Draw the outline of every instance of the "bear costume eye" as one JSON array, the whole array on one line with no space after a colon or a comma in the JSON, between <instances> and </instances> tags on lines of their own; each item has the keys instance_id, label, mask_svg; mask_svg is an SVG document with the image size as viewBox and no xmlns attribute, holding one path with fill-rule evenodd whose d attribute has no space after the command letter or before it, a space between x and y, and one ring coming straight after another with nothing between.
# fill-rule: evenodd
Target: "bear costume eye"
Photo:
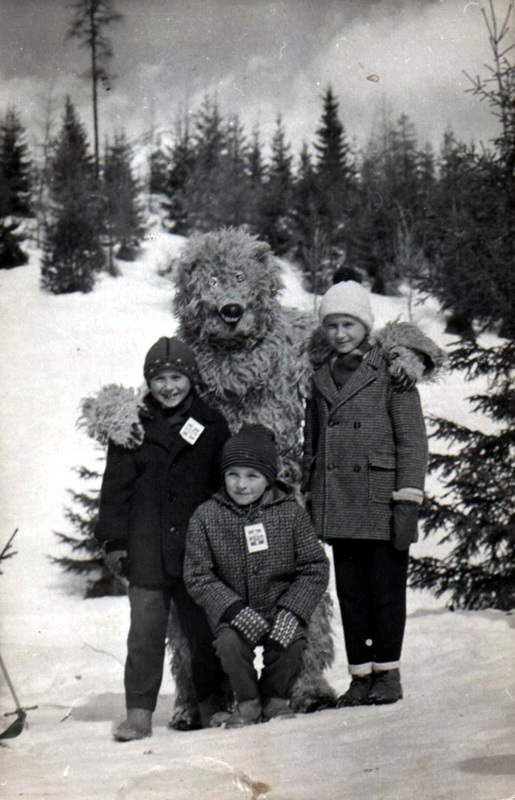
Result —
<instances>
[{"instance_id":1,"label":"bear costume eye","mask_svg":"<svg viewBox=\"0 0 515 800\"><path fill-rule=\"evenodd\" d=\"M208 281L208 285L212 287L216 286L218 282L218 278L215 276L211 276Z\"/></svg>"},{"instance_id":2,"label":"bear costume eye","mask_svg":"<svg viewBox=\"0 0 515 800\"><path fill-rule=\"evenodd\" d=\"M237 272L235 277L237 282L241 282L243 281L245 277L244 273L240 272Z\"/></svg>"}]
</instances>

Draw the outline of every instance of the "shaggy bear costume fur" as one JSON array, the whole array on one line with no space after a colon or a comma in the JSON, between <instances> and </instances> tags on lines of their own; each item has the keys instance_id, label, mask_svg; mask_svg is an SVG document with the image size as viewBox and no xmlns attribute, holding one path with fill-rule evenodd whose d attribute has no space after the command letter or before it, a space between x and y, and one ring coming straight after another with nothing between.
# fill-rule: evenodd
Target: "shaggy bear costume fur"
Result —
<instances>
[{"instance_id":1,"label":"shaggy bear costume fur","mask_svg":"<svg viewBox=\"0 0 515 800\"><path fill-rule=\"evenodd\" d=\"M196 354L202 382L198 389L200 396L224 414L232 431L236 432L244 424L259 422L275 431L280 455L280 477L295 486L299 483L304 407L313 363L324 357L325 343L311 316L282 307L277 298L281 288L280 267L269 246L241 229L226 229L196 236L187 241L172 269L175 292L173 304L179 323L178 336L190 345ZM327 593L311 621L302 670L293 689L291 704L296 711L304 712L334 706L335 694L322 673L333 663L334 651L331 628L332 602ZM138 446L139 423L137 412L138 392L109 385L96 397L82 401L82 422L91 436L104 443L109 439L126 446ZM394 375L402 370L415 381L434 372L443 362L443 352L415 326L405 323L392 323L376 336L387 353L391 351L391 370ZM169 636L172 653L172 669L177 687L173 728L187 728L193 725L196 713L188 673L188 654L176 620L171 616Z\"/></svg>"}]
</instances>

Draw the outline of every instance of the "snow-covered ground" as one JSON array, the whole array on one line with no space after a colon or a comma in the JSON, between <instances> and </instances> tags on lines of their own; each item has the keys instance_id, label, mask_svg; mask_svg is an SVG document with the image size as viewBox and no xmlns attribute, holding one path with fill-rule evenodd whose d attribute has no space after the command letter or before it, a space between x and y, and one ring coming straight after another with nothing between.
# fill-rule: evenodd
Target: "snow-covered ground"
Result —
<instances>
[{"instance_id":1,"label":"snow-covered ground","mask_svg":"<svg viewBox=\"0 0 515 800\"><path fill-rule=\"evenodd\" d=\"M5 563L0 579L1 651L22 706L38 706L28 713L28 725L19 737L4 741L0 751L0 796L7 798L182 800L243 798L289 800L506 800L515 796L514 717L514 617L497 612L451 612L427 593L409 593L409 612L403 661L404 700L390 707L370 707L323 712L237 731L212 730L181 734L167 729L175 687L169 673L165 676L151 739L121 745L111 739L112 724L124 714L123 670L129 606L125 597L82 600L83 580L63 574L48 558L65 554L53 532L70 530L63 516L67 488L82 488L72 467L97 464L101 454L76 426L80 399L110 382L139 386L144 353L159 336L174 333L170 280L157 274L181 245L181 238L157 232L146 239L139 261L122 265L123 278L103 277L90 295L49 296L39 291L39 255L33 252L29 266L0 272L1 387L0 394L1 431L0 550L16 527L15 556ZM426 412L478 425L464 398L474 390L460 375L448 375L437 385L420 387ZM414 320L441 344L448 343L436 304L428 301L413 308ZM312 311L314 299L303 291L293 269L285 267L283 302ZM378 325L397 316L407 319L407 300L373 297ZM336 612L337 657L329 677L338 692L345 689L347 680L339 619ZM1 675L0 713L12 711L15 706ZM417 553L438 552L437 545L427 540L417 545Z\"/></svg>"}]
</instances>

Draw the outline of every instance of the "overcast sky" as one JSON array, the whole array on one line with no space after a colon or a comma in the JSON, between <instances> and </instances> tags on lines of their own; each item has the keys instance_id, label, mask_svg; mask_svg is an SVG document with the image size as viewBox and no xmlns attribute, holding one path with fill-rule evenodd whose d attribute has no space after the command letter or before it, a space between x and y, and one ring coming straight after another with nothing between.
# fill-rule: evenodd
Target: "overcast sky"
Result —
<instances>
[{"instance_id":1,"label":"overcast sky","mask_svg":"<svg viewBox=\"0 0 515 800\"><path fill-rule=\"evenodd\" d=\"M340 116L350 139L364 145L383 108L396 118L404 111L415 122L421 144L429 141L438 146L445 128L451 127L464 141L488 141L497 127L487 107L465 90L470 85L462 72L487 74L483 65L492 61L480 3L463 0L222 0L115 0L115 8L125 15L123 21L112 26L109 33L115 56L110 66L114 77L109 89L100 92L101 138L123 128L131 139L143 135L153 125L172 130L178 113L197 110L206 94L217 97L223 115L237 112L248 133L258 124L265 142L270 138L277 115L281 113L288 138L297 152L303 140L312 141L321 115L321 95L330 83L340 103ZM15 104L32 139L39 139L49 98L53 103L56 129L60 122L66 93L70 95L86 126L91 132L90 85L81 75L88 67L88 53L65 37L73 12L65 0L0 0L0 112ZM505 15L509 0L493 0L500 17Z\"/></svg>"}]
</instances>

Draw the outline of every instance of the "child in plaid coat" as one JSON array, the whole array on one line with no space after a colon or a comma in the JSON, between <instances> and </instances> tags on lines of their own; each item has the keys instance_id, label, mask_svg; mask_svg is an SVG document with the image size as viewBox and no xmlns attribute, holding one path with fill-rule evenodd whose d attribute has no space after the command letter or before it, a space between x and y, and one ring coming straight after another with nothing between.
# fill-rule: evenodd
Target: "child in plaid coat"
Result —
<instances>
[{"instance_id":1,"label":"child in plaid coat","mask_svg":"<svg viewBox=\"0 0 515 800\"><path fill-rule=\"evenodd\" d=\"M393 384L382 347L368 342L373 320L369 294L365 287L352 280L333 285L321 299L319 318L331 351L314 373L311 399L307 407L303 487L316 529L321 538L332 545L337 593L341 612L351 683L349 689L338 701L338 707L395 702L402 697L399 668L406 616L406 592L409 545L417 539L418 510L422 501L427 461L427 440L419 396L416 389L402 390Z\"/></svg>"},{"instance_id":2,"label":"child in plaid coat","mask_svg":"<svg viewBox=\"0 0 515 800\"><path fill-rule=\"evenodd\" d=\"M204 608L215 633L215 647L235 695L236 709L225 725L231 729L276 717L293 716L288 703L288 695L301 665L307 624L328 585L329 567L328 560L306 513L294 499L291 490L277 482L277 455L273 432L261 426L247 426L227 441L222 452L221 470L224 476L224 489L200 506L191 519L187 536L184 578L188 590L196 602ZM255 647L263 644L263 668L259 680L253 664Z\"/></svg>"}]
</instances>

